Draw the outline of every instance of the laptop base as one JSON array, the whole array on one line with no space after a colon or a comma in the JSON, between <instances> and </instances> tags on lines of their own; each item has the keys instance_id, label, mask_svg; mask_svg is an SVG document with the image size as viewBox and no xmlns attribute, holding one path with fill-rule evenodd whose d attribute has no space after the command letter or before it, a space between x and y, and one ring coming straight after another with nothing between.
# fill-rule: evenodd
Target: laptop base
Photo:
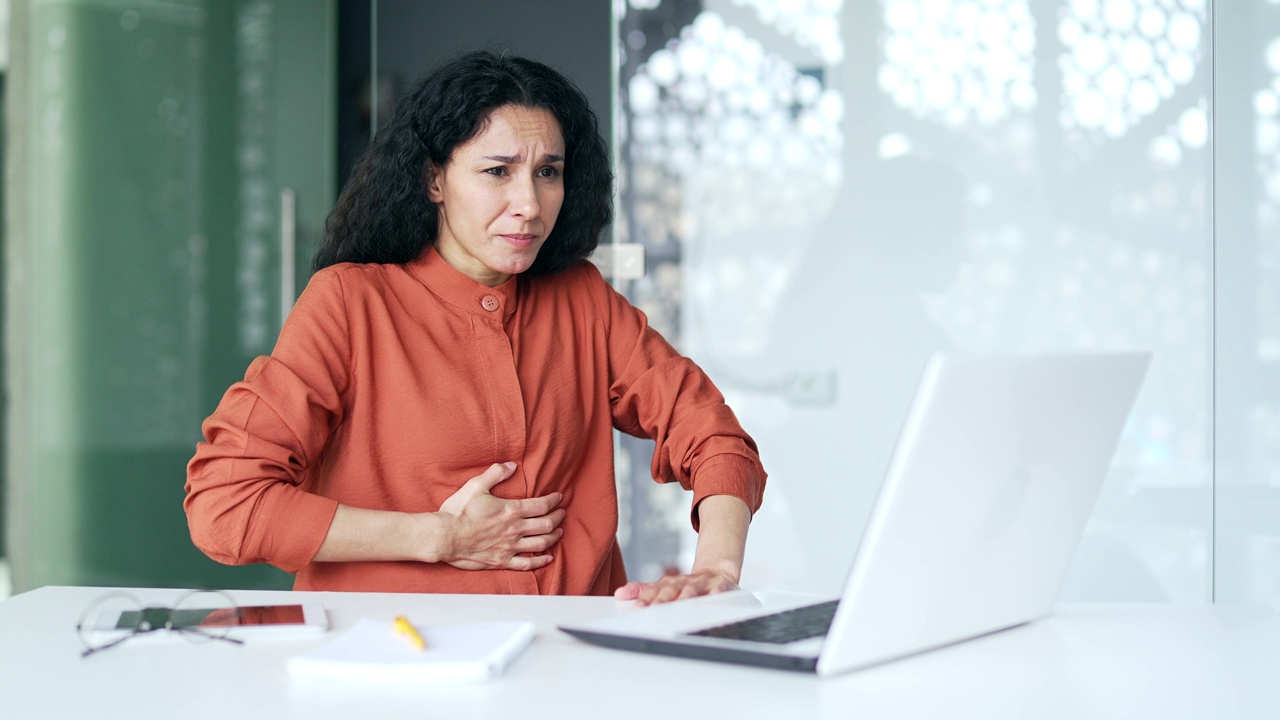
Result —
<instances>
[{"instance_id":1,"label":"laptop base","mask_svg":"<svg viewBox=\"0 0 1280 720\"><path fill-rule=\"evenodd\" d=\"M818 657L790 656L758 652L746 649L738 649L672 642L657 639L631 636L622 636L573 628L559 627L562 631L588 642L609 648L692 659L713 661L810 673L816 673Z\"/></svg>"}]
</instances>

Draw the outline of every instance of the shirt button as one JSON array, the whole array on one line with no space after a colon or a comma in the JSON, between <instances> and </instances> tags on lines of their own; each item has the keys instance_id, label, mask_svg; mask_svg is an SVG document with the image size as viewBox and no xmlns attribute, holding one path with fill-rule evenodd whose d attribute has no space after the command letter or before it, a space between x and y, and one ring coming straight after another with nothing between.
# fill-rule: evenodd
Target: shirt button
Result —
<instances>
[{"instance_id":1,"label":"shirt button","mask_svg":"<svg viewBox=\"0 0 1280 720\"><path fill-rule=\"evenodd\" d=\"M486 295L481 300L481 306L487 311L492 312L498 309L500 306L499 300L494 296L490 295Z\"/></svg>"}]
</instances>

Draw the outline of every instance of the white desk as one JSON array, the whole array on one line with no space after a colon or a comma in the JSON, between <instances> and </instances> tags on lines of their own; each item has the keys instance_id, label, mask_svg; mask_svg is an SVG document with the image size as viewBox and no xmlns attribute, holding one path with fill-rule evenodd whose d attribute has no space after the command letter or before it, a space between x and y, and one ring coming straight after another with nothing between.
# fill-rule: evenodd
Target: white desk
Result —
<instances>
[{"instance_id":1,"label":"white desk","mask_svg":"<svg viewBox=\"0 0 1280 720\"><path fill-rule=\"evenodd\" d=\"M83 608L104 591L99 588L47 587L0 602L0 717L15 720L58 718L174 718L352 720L368 718L647 718L1039 718L1280 718L1280 613L1253 606L1067 606L1045 621L865 671L825 680L801 674L612 651L583 644L554 629L558 621L624 612L629 605L608 598L408 595L236 591L237 602L248 605L308 597L324 604L338 633L363 616L388 620L401 613L453 623L486 619L529 619L538 623L538 638L499 681L480 685L410 688L392 695L307 688L291 682L284 661L331 639L256 639L243 646L138 639L83 660L74 626ZM136 590L144 602L169 603L179 590Z\"/></svg>"}]
</instances>

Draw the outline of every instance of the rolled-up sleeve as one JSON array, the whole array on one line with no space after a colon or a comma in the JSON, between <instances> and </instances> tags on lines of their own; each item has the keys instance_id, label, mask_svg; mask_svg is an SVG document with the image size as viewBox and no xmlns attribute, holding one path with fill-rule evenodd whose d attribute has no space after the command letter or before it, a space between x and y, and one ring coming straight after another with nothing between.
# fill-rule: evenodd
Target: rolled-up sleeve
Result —
<instances>
[{"instance_id":1,"label":"rolled-up sleeve","mask_svg":"<svg viewBox=\"0 0 1280 720\"><path fill-rule=\"evenodd\" d=\"M343 418L344 396L348 389L350 355L340 277L332 270L319 272L308 285L285 324L271 356L255 359L242 381L234 384L202 427L203 439L188 465L184 506L193 543L213 559L226 564L266 562L292 573L308 563L323 542L338 505L336 501L311 492L306 485L314 479L327 441Z\"/></svg>"},{"instance_id":2,"label":"rolled-up sleeve","mask_svg":"<svg viewBox=\"0 0 1280 720\"><path fill-rule=\"evenodd\" d=\"M754 440L747 434L713 382L693 361L679 354L662 336L648 325L647 317L601 279L603 302L606 306L611 370L610 398L615 428L633 435L652 438L656 444L651 470L655 481L676 482L694 493L691 516L694 529L698 529L697 504L707 496L723 494L741 498L754 514L761 504L766 478Z\"/></svg>"}]
</instances>

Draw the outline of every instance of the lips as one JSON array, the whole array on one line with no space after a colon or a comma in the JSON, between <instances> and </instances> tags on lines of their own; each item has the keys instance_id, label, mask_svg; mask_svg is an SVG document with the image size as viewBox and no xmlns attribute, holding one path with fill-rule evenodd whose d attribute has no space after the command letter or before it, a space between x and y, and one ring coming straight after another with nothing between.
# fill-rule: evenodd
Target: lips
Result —
<instances>
[{"instance_id":1,"label":"lips","mask_svg":"<svg viewBox=\"0 0 1280 720\"><path fill-rule=\"evenodd\" d=\"M510 244L518 248L526 248L531 246L537 241L537 236L532 234L505 234L500 235Z\"/></svg>"}]
</instances>

